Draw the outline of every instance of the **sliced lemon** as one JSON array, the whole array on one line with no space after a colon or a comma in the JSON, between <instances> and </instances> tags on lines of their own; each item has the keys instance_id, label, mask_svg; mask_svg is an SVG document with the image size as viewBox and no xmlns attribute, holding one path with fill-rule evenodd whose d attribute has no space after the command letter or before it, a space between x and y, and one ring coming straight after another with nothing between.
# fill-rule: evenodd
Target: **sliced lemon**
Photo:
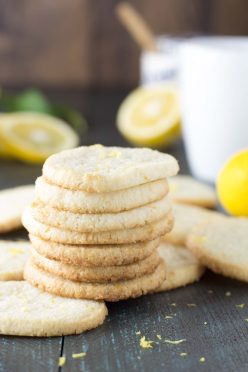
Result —
<instances>
[{"instance_id":1,"label":"sliced lemon","mask_svg":"<svg viewBox=\"0 0 248 372\"><path fill-rule=\"evenodd\" d=\"M39 163L44 161L50 155L59 151L77 146L79 142L79 137L71 127L61 120L45 114L29 112L20 112L16 113L4 114L0 115L0 139L1 147L5 155L8 155L30 163Z\"/></svg>"},{"instance_id":2,"label":"sliced lemon","mask_svg":"<svg viewBox=\"0 0 248 372\"><path fill-rule=\"evenodd\" d=\"M145 146L161 148L171 143L179 137L181 133L180 120L180 112L179 107L178 90L174 85L167 83L159 84L140 87L129 94L127 98L122 103L117 114L117 126L119 130L126 139L132 143L139 146Z\"/></svg>"},{"instance_id":3,"label":"sliced lemon","mask_svg":"<svg viewBox=\"0 0 248 372\"><path fill-rule=\"evenodd\" d=\"M248 217L248 148L237 153L230 158L223 167L220 172L217 179L217 190L220 201L226 211L235 216L244 216Z\"/></svg>"}]
</instances>

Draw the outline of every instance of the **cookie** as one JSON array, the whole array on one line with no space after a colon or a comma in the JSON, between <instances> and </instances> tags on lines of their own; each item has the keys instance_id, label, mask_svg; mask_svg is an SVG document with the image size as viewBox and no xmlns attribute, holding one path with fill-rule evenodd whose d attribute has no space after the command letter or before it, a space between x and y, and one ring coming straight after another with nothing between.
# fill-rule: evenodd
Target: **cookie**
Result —
<instances>
[{"instance_id":1,"label":"cookie","mask_svg":"<svg viewBox=\"0 0 248 372\"><path fill-rule=\"evenodd\" d=\"M188 234L190 233L194 226L212 216L220 215L216 212L210 211L206 209L199 207L187 205L173 204L172 210L174 217L174 224L173 228L171 232L165 235L164 240L173 244L184 245L187 239Z\"/></svg>"},{"instance_id":2,"label":"cookie","mask_svg":"<svg viewBox=\"0 0 248 372\"><path fill-rule=\"evenodd\" d=\"M157 249L160 239L158 238L154 240L134 244L110 245L100 245L96 246L92 245L71 245L61 244L43 240L36 236L30 234L30 238L32 245L39 254L47 258L63 262L63 263L75 265L81 265L85 267L100 266L115 266L132 264L148 257Z\"/></svg>"},{"instance_id":3,"label":"cookie","mask_svg":"<svg viewBox=\"0 0 248 372\"><path fill-rule=\"evenodd\" d=\"M169 181L170 194L173 200L179 203L187 204L205 207L209 208L213 208L216 206L217 202L216 194L214 188L189 176L181 175L177 175L177 176L170 178Z\"/></svg>"},{"instance_id":4,"label":"cookie","mask_svg":"<svg viewBox=\"0 0 248 372\"><path fill-rule=\"evenodd\" d=\"M103 302L73 299L66 299L46 293L24 281L20 282L13 281L9 282L0 282L0 315L1 319L0 326L0 334L18 336L32 336L43 337L58 336L81 333L85 331L96 327L102 324L107 314L107 308Z\"/></svg>"},{"instance_id":5,"label":"cookie","mask_svg":"<svg viewBox=\"0 0 248 372\"><path fill-rule=\"evenodd\" d=\"M127 189L103 193L90 193L80 190L75 191L57 186L46 181L44 177L39 177L36 181L35 193L36 199L41 201L44 204L63 210L68 210L77 213L115 213L128 210L139 207L163 198L168 192L168 183L166 179L159 180L132 187Z\"/></svg>"},{"instance_id":6,"label":"cookie","mask_svg":"<svg viewBox=\"0 0 248 372\"><path fill-rule=\"evenodd\" d=\"M171 290L180 287L185 286L199 280L203 274L205 270L204 268L190 251L186 247L182 246L177 246L163 242L160 243L159 250L159 254L164 260L166 264L166 278L160 287L156 290L157 292Z\"/></svg>"},{"instance_id":7,"label":"cookie","mask_svg":"<svg viewBox=\"0 0 248 372\"><path fill-rule=\"evenodd\" d=\"M71 265L67 264L54 260L48 259L40 255L33 249L32 258L35 264L40 268L52 274L57 275L65 279L77 281L97 283L106 282L113 282L121 280L126 280L135 278L140 277L153 272L159 264L160 260L157 250L151 255L145 259L137 262L133 264L120 266L90 267L85 267L77 265Z\"/></svg>"},{"instance_id":8,"label":"cookie","mask_svg":"<svg viewBox=\"0 0 248 372\"><path fill-rule=\"evenodd\" d=\"M173 217L170 211L164 220L163 219L151 224L136 228L124 230L120 230L95 233L81 233L68 230L64 230L54 227L50 227L35 220L31 213L31 209L27 208L22 216L23 224L29 232L31 234L39 237L45 240L53 241L58 243L67 244L127 244L139 242L141 241L152 240L166 233L171 230L173 223Z\"/></svg>"},{"instance_id":9,"label":"cookie","mask_svg":"<svg viewBox=\"0 0 248 372\"><path fill-rule=\"evenodd\" d=\"M9 241L1 240L0 243L0 281L23 280L23 275L24 267L29 256L30 256L30 252L31 244L27 241Z\"/></svg>"},{"instance_id":10,"label":"cookie","mask_svg":"<svg viewBox=\"0 0 248 372\"><path fill-rule=\"evenodd\" d=\"M35 201L32 205L31 212L34 219L42 223L50 226L72 231L94 233L137 228L145 225L153 223L165 217L171 209L171 203L169 198L166 195L164 198L158 201L127 211L116 213L92 214L81 214L68 211L59 210L48 205L43 205Z\"/></svg>"},{"instance_id":11,"label":"cookie","mask_svg":"<svg viewBox=\"0 0 248 372\"><path fill-rule=\"evenodd\" d=\"M153 291L160 286L165 278L165 270L163 261L161 259L161 262L153 273L138 278L109 283L91 283L72 281L65 279L47 272L37 267L31 258L30 258L25 268L25 274L24 272L25 279L35 286L46 291L63 297L67 297L111 301L117 301L141 296Z\"/></svg>"},{"instance_id":12,"label":"cookie","mask_svg":"<svg viewBox=\"0 0 248 372\"><path fill-rule=\"evenodd\" d=\"M34 195L34 185L27 185L23 186L7 189L0 191L0 233L5 233L22 227L21 217L24 210L32 202Z\"/></svg>"},{"instance_id":13,"label":"cookie","mask_svg":"<svg viewBox=\"0 0 248 372\"><path fill-rule=\"evenodd\" d=\"M81 147L71 150L67 150L53 155L48 158L44 164L43 169L43 176L51 183L67 188L75 190L83 190L89 192L94 192L103 193L112 191L125 189L142 184L165 178L169 176L173 176L177 173L179 168L176 160L170 155L146 148L135 148L105 147L101 145L92 145L94 146Z\"/></svg>"},{"instance_id":14,"label":"cookie","mask_svg":"<svg viewBox=\"0 0 248 372\"><path fill-rule=\"evenodd\" d=\"M196 226L188 238L187 243L188 247L199 260L203 264L215 272L225 276L248 282L248 241L247 237L248 227L248 219L244 218L234 218L223 216L220 217L212 218L207 222Z\"/></svg>"}]
</instances>

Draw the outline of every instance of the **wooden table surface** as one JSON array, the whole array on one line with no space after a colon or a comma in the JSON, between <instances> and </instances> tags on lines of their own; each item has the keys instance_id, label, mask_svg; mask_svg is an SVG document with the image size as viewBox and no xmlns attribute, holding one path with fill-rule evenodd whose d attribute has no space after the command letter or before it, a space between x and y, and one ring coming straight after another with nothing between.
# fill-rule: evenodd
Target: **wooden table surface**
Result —
<instances>
[{"instance_id":1,"label":"wooden table surface","mask_svg":"<svg viewBox=\"0 0 248 372\"><path fill-rule=\"evenodd\" d=\"M137 299L115 303L108 303L109 315L104 324L96 329L76 336L57 337L53 338L0 337L0 372L37 372L62 370L70 372L79 371L95 372L116 371L226 371L248 371L248 297L247 284L232 280L207 272L199 283L165 293L146 296ZM107 145L127 145L115 129L115 118L116 110L125 92L115 91L93 91L85 93L78 91L50 92L51 98L73 104L86 114L90 125L89 131L82 139L82 144L101 143ZM28 166L18 162L0 162L0 188L33 182L42 170L40 166ZM178 143L168 150L178 158L183 173L189 173L182 144ZM142 336L155 342L152 349L141 349L139 342ZM13 238L26 237L25 230L6 235L3 238ZM61 355L66 356L66 363L62 368L58 368L58 360ZM186 339L178 345L165 343L164 339L175 340ZM85 358L73 359L72 353L86 352ZM204 357L206 362L200 361ZM161 335L161 341L157 336Z\"/></svg>"}]
</instances>

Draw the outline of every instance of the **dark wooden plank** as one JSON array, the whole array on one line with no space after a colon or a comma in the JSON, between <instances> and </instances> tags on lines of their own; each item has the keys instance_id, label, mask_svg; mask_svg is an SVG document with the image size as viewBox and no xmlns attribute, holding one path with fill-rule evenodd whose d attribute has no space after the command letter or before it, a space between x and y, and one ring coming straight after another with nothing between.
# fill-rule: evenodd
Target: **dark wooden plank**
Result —
<instances>
[{"instance_id":1,"label":"dark wooden plank","mask_svg":"<svg viewBox=\"0 0 248 372\"><path fill-rule=\"evenodd\" d=\"M167 293L163 293L118 303L108 304L109 314L108 319L102 327L81 335L65 338L64 353L67 359L62 371L95 371L153 371L165 370L170 371L244 371L248 369L248 361L247 357L248 347L247 341L248 331L248 324L244 319L248 317L248 304L247 285L215 275L209 272L202 281L196 284ZM141 336L145 336L149 340L156 341L152 349L142 349L139 344ZM176 345L164 343L165 339L174 340L187 339L183 343ZM73 359L71 354L86 351L86 357L79 359ZM177 314L171 319L166 319L165 315ZM245 302L245 307L241 308L236 306ZM201 357L205 357L205 362L200 362ZM161 335L162 341L158 340L157 335ZM226 292L231 292L231 296L226 296ZM196 304L190 308L188 304ZM182 352L188 355L180 356ZM209 290L214 292L209 294ZM137 334L140 330L141 335Z\"/></svg>"},{"instance_id":2,"label":"dark wooden plank","mask_svg":"<svg viewBox=\"0 0 248 372\"><path fill-rule=\"evenodd\" d=\"M62 337L54 338L39 338L17 337L0 337L0 372L26 372L43 371L52 372L58 370L58 361L60 356L62 341Z\"/></svg>"}]
</instances>

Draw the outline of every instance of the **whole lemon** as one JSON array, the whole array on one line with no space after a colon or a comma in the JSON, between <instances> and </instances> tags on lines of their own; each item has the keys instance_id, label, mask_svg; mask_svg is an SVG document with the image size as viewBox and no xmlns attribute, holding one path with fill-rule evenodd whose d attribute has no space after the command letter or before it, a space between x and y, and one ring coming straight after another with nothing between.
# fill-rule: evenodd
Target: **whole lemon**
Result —
<instances>
[{"instance_id":1,"label":"whole lemon","mask_svg":"<svg viewBox=\"0 0 248 372\"><path fill-rule=\"evenodd\" d=\"M217 191L219 199L226 211L233 215L238 216L248 216L248 148L237 153L229 159L220 172L217 179Z\"/></svg>"}]
</instances>

